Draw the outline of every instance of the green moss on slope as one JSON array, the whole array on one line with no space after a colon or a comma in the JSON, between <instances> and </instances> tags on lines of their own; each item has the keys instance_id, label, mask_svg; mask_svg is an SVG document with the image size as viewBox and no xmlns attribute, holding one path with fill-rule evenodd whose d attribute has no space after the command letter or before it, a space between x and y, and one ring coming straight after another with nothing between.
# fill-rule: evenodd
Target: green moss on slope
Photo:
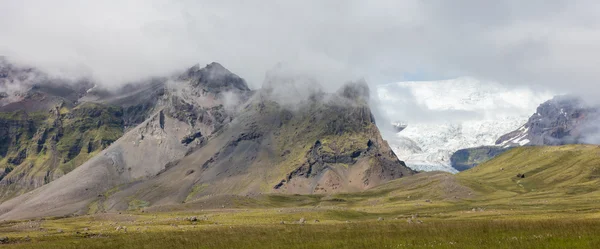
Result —
<instances>
[{"instance_id":1,"label":"green moss on slope","mask_svg":"<svg viewBox=\"0 0 600 249\"><path fill-rule=\"evenodd\" d=\"M596 198L600 196L600 180L598 176L600 161L600 147L591 145L569 145L563 146L523 147L513 149L491 160L472 169L460 173L456 176L466 185L486 193L501 191L529 196L548 195L548 199L563 198L571 195L588 193L588 196Z\"/></svg>"},{"instance_id":2,"label":"green moss on slope","mask_svg":"<svg viewBox=\"0 0 600 249\"><path fill-rule=\"evenodd\" d=\"M47 112L38 112L28 113L21 111L0 113L0 200L9 198L47 183L71 171L88 160L123 135L123 127L122 112L121 108L90 103L84 103L72 109L61 106Z\"/></svg>"}]
</instances>

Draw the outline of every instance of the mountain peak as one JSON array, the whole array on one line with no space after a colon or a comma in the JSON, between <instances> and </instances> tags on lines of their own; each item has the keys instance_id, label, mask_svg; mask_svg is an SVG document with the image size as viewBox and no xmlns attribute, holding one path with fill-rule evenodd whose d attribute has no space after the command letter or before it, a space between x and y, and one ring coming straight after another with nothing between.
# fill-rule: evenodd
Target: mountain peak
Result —
<instances>
[{"instance_id":1,"label":"mountain peak","mask_svg":"<svg viewBox=\"0 0 600 249\"><path fill-rule=\"evenodd\" d=\"M208 66L204 67L208 70L219 71L224 71L228 73L232 73L220 64L221 63L216 62L212 62L212 63L206 65Z\"/></svg>"},{"instance_id":2,"label":"mountain peak","mask_svg":"<svg viewBox=\"0 0 600 249\"><path fill-rule=\"evenodd\" d=\"M244 80L224 67L220 64L216 62L212 62L201 69L199 64L197 64L187 70L184 74L179 77L180 80L189 80L192 85L196 87L201 86L205 88L205 90L210 91L217 92L233 90L246 91L250 90Z\"/></svg>"}]
</instances>

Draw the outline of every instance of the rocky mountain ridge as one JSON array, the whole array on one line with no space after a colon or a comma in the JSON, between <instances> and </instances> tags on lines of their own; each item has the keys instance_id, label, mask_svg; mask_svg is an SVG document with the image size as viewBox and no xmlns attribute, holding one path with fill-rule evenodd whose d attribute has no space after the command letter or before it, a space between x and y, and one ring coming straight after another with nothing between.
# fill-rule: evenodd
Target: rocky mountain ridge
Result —
<instances>
[{"instance_id":1,"label":"rocky mountain ridge","mask_svg":"<svg viewBox=\"0 0 600 249\"><path fill-rule=\"evenodd\" d=\"M146 82L131 84L112 91L95 87L89 88L72 109L67 108L62 112L66 116L85 105L116 108L123 135L77 167L44 185L0 204L0 219L9 219L89 213L182 205L197 205L198 201L217 195L243 195L267 193L293 194L328 193L365 190L387 181L416 173L400 161L380 135L368 105L369 89L364 82L349 83L334 94L315 91L308 98L300 100L295 108L290 109L288 105L278 103L272 89L251 91L243 80L215 62L204 68L194 67L176 77L155 78ZM21 164L14 169L28 169Z\"/></svg>"},{"instance_id":2,"label":"rocky mountain ridge","mask_svg":"<svg viewBox=\"0 0 600 249\"><path fill-rule=\"evenodd\" d=\"M20 90L11 92L10 102L4 102L0 109L0 170L0 200L10 198L44 185L68 173L96 155L118 139L126 132L148 119L157 118L160 126L164 126L165 114L185 124L179 127L181 136L176 142L181 144L179 153L184 154L231 120L234 109L226 110L222 103L222 91L234 94L239 98L246 98L250 91L243 80L225 69L217 63L212 63L205 68L193 67L178 77L156 78L136 83L129 84L118 89L106 90L84 81L70 82L66 80L51 78L32 68L19 68L4 61L2 69L2 83ZM139 132L140 141L145 135L158 136L161 134ZM230 81L235 88L229 89Z\"/></svg>"}]
</instances>

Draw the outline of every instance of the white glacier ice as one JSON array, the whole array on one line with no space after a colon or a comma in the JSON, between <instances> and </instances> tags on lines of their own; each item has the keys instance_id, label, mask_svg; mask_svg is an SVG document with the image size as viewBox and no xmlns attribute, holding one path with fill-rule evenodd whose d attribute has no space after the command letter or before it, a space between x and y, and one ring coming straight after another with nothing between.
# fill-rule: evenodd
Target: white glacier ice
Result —
<instances>
[{"instance_id":1,"label":"white glacier ice","mask_svg":"<svg viewBox=\"0 0 600 249\"><path fill-rule=\"evenodd\" d=\"M396 133L383 133L385 138L399 158L405 161L409 167L417 170L428 171L439 170L451 172L457 172L450 165L450 156L459 149L489 145L493 145L500 136L512 131L525 124L530 115L535 112L537 106L553 96L549 93L539 93L526 88L507 87L497 83L481 81L473 78L464 77L455 79L435 81L400 82L377 86L377 91L380 107L389 120L400 120L406 124L406 129Z\"/></svg>"}]
</instances>

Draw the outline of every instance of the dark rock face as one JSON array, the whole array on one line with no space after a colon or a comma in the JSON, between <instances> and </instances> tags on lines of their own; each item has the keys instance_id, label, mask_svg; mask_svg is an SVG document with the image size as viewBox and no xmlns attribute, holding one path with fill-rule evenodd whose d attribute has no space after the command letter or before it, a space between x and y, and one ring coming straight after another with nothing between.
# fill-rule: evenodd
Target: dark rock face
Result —
<instances>
[{"instance_id":1,"label":"dark rock face","mask_svg":"<svg viewBox=\"0 0 600 249\"><path fill-rule=\"evenodd\" d=\"M26 150L24 149L20 151L19 151L16 156L8 158L8 163L16 166L20 165L26 158L27 156Z\"/></svg>"},{"instance_id":2,"label":"dark rock face","mask_svg":"<svg viewBox=\"0 0 600 249\"><path fill-rule=\"evenodd\" d=\"M182 144L186 144L186 145L191 143L192 142L197 139L202 138L202 136L201 132L196 132L194 133L189 135L183 138L181 141Z\"/></svg>"},{"instance_id":3,"label":"dark rock face","mask_svg":"<svg viewBox=\"0 0 600 249\"><path fill-rule=\"evenodd\" d=\"M583 143L589 143L590 136L598 133L598 126L593 124L600 119L598 108L587 104L582 99L572 96L558 96L538 106L536 113L532 115L526 124L517 130L507 134L499 138L496 143L498 145L508 146L527 145L557 145Z\"/></svg>"},{"instance_id":4,"label":"dark rock face","mask_svg":"<svg viewBox=\"0 0 600 249\"><path fill-rule=\"evenodd\" d=\"M456 151L451 157L451 163L452 167L459 171L463 171L474 167L482 163L486 162L510 149L508 148L503 148L495 146L483 146L481 147L463 149Z\"/></svg>"},{"instance_id":5,"label":"dark rock face","mask_svg":"<svg viewBox=\"0 0 600 249\"><path fill-rule=\"evenodd\" d=\"M345 164L352 164L356 163L360 156L364 156L368 153L372 154L375 149L369 140L367 149L361 149L345 154L341 154L341 155L323 150L321 142L317 140L316 142L306 154L306 162L288 175L287 178L278 183L274 188L278 189L286 183L290 181L295 177L306 177L304 178L316 177L321 174L328 168L328 164L334 164L338 163Z\"/></svg>"}]
</instances>

